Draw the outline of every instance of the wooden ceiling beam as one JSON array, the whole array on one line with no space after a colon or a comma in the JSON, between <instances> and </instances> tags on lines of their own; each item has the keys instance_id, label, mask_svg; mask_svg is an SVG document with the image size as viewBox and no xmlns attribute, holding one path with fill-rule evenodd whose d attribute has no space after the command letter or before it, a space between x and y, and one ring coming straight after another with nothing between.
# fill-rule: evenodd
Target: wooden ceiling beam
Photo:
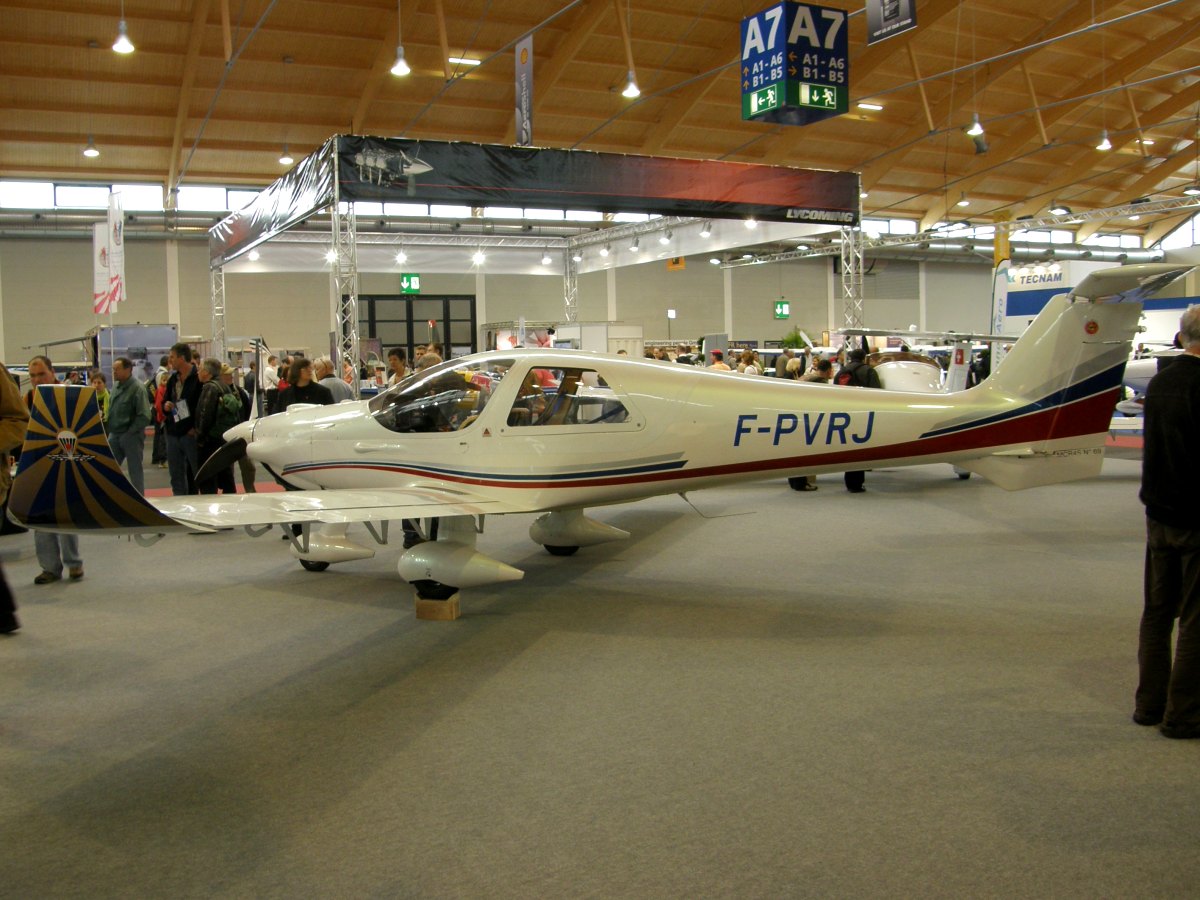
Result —
<instances>
[{"instance_id":1,"label":"wooden ceiling beam","mask_svg":"<svg viewBox=\"0 0 1200 900\"><path fill-rule=\"evenodd\" d=\"M901 159L921 146L920 139L931 134L919 125L912 125L886 143L897 148L898 155L892 154L882 157L862 169L862 181L864 188L869 191L879 178ZM949 92L947 99L939 103L934 115L934 121L947 121L974 102L979 93L1013 69L1022 61L1020 57L1014 57L989 67L987 81L975 91L957 90ZM1068 1L1060 4L1060 14L1054 19L1019 39L1019 44L1026 45L1047 39L1053 29L1054 33L1066 33L1089 21L1091 17L1090 10L1084 5Z\"/></svg>"},{"instance_id":2,"label":"wooden ceiling beam","mask_svg":"<svg viewBox=\"0 0 1200 900\"><path fill-rule=\"evenodd\" d=\"M178 180L184 131L188 118L192 90L194 84L201 46L212 0L194 0L188 42L180 84L170 151L165 182L164 206L173 201L173 191Z\"/></svg>"},{"instance_id":3,"label":"wooden ceiling beam","mask_svg":"<svg viewBox=\"0 0 1200 900\"><path fill-rule=\"evenodd\" d=\"M1200 20L1163 38L1154 38L1153 53L1148 53L1146 44L1135 47L1122 58L1105 67L1100 78L1087 77L1076 81L1075 89L1084 94L1109 88L1127 79L1134 73L1154 63L1163 54L1191 41L1200 30ZM993 143L991 149L1000 159L1011 159L1024 151L1037 133L1037 126L1031 123L1018 128L1008 136ZM968 177L959 179L954 185L954 191L968 192L985 177L994 177L994 162L976 157L968 167ZM948 202L945 196L936 199L922 219L921 228L925 230L941 219L948 210ZM1079 103L1064 103L1047 112L1046 121L1049 126L1074 113L1078 106L1087 100Z\"/></svg>"},{"instance_id":4,"label":"wooden ceiling beam","mask_svg":"<svg viewBox=\"0 0 1200 900\"><path fill-rule=\"evenodd\" d=\"M1047 185L1043 191L1015 209L1015 217L1035 214L1046 205L1047 200L1051 202L1064 199L1058 196L1078 184L1081 178L1077 163L1082 159L1090 156L1096 151L1089 147L1080 150L1070 158L1066 165L1062 166L1066 173L1059 179ZM1152 123L1160 123L1169 119L1185 108L1200 102L1200 82L1196 82L1142 114L1145 121ZM1128 139L1119 138L1110 154L1118 152L1127 144Z\"/></svg>"}]
</instances>

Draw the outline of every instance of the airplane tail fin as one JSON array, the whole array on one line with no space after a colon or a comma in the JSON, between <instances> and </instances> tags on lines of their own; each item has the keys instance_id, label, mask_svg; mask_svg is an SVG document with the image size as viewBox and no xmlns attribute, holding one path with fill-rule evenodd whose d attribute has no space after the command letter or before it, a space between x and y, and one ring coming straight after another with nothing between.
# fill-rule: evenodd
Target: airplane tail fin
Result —
<instances>
[{"instance_id":1,"label":"airplane tail fin","mask_svg":"<svg viewBox=\"0 0 1200 900\"><path fill-rule=\"evenodd\" d=\"M989 427L998 438L989 442L1011 448L958 464L1010 490L1097 475L1103 458L1103 448L1145 298L1193 269L1191 265L1143 264L1103 270L1086 276L1071 292L1053 297L989 378L962 396L971 395L975 404L983 394L985 407L1002 411L951 425L943 431Z\"/></svg>"},{"instance_id":2,"label":"airplane tail fin","mask_svg":"<svg viewBox=\"0 0 1200 900\"><path fill-rule=\"evenodd\" d=\"M43 385L36 388L27 432L9 499L9 514L17 523L39 530L69 532L97 530L135 532L178 530L178 524L161 513L137 492L116 462L109 448L94 388L70 385Z\"/></svg>"}]
</instances>

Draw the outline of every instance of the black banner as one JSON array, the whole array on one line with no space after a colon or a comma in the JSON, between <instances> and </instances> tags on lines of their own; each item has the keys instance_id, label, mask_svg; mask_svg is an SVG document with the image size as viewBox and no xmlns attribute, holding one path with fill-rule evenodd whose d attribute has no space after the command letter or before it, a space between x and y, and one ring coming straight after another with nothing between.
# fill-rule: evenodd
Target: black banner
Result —
<instances>
[{"instance_id":1,"label":"black banner","mask_svg":"<svg viewBox=\"0 0 1200 900\"><path fill-rule=\"evenodd\" d=\"M766 221L827 222L842 225L857 225L859 181L858 174L729 162L437 141L416 141L358 136L338 137L339 193L341 200L434 203L652 213L683 216L752 217Z\"/></svg>"}]
</instances>

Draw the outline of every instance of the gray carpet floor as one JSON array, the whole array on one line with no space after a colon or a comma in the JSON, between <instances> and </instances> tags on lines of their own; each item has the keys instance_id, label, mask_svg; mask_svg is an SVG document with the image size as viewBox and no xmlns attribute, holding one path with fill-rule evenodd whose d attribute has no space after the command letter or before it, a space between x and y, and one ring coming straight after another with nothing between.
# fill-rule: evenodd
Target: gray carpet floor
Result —
<instances>
[{"instance_id":1,"label":"gray carpet floor","mask_svg":"<svg viewBox=\"0 0 1200 900\"><path fill-rule=\"evenodd\" d=\"M464 591L458 622L415 621L411 593L395 574L395 550L314 575L300 569L276 534L254 540L239 534L167 538L148 550L113 537L84 537L85 580L35 587L31 535L0 538L25 629L0 643L0 897L1191 897L1200 881L1200 742L1171 741L1131 723L1143 545L1137 462L1109 460L1100 479L1012 494L939 466L869 473L867 494L850 495L829 475L816 493L797 494L778 481L693 495L703 516L675 496L594 511L596 517L634 532L631 540L553 558L527 539L528 515L489 520L480 548L527 571L524 582Z\"/></svg>"}]
</instances>

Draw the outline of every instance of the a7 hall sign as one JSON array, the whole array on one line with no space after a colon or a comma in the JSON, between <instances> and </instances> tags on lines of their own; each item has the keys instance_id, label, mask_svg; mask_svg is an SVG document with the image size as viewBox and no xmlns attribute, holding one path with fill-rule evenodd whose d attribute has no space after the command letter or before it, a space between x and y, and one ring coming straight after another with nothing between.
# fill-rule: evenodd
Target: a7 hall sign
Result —
<instances>
[{"instance_id":1,"label":"a7 hall sign","mask_svg":"<svg viewBox=\"0 0 1200 900\"><path fill-rule=\"evenodd\" d=\"M807 124L847 112L849 96L849 51L847 13L843 10L786 0L743 20L741 24L741 75L743 118L784 124Z\"/></svg>"}]
</instances>

